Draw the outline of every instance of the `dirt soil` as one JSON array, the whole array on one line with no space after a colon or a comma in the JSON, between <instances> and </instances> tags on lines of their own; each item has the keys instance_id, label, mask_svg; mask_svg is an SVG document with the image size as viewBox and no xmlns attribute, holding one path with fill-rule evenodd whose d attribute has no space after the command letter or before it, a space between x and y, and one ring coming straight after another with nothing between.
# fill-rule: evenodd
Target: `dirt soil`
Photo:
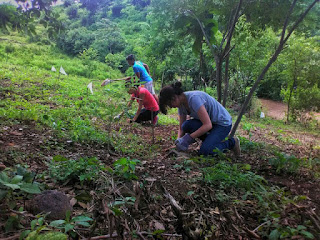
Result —
<instances>
[{"instance_id":1,"label":"dirt soil","mask_svg":"<svg viewBox=\"0 0 320 240\"><path fill-rule=\"evenodd\" d=\"M282 120L285 118L287 111L287 104L280 102L275 101L267 99L264 99L260 98L261 105L266 109L266 111L265 115L278 120Z\"/></svg>"},{"instance_id":2,"label":"dirt soil","mask_svg":"<svg viewBox=\"0 0 320 240\"><path fill-rule=\"evenodd\" d=\"M196 224L191 229L203 228L202 224L214 223L217 228L211 239L254 239L255 233L251 231L259 225L248 209L254 209L254 204L248 201L247 206L230 209L226 206L219 205L215 199L215 190L191 181L193 178L201 176L200 171L196 165L192 165L192 170L189 172L178 166L183 166L184 162L191 157L196 157L197 143L187 156L178 154L172 150L173 146L172 136L177 130L177 126L158 126L154 128L155 138L152 137L152 128L148 126L133 127L129 124L123 123L114 126L115 131L121 127L124 131L133 133L143 138L143 143L151 147L155 144L158 145L158 150L149 149L154 153L149 157L136 156L142 161L142 165L137 169L137 175L145 179L146 191L137 195L141 198L139 206L128 216L136 227L142 230L148 229L152 231L165 229L169 234L166 239L181 239L181 230L177 224L176 214L169 200L164 197L164 192L170 193L183 209L184 213L191 225ZM66 140L57 138L52 131L38 126L31 121L26 123L0 127L0 147L1 161L8 167L18 164L28 164L33 171L40 173L47 169L46 163L56 155L62 155L68 158L76 158L88 156L95 156L108 166L122 155L114 151L109 151L107 146L73 143ZM319 217L320 211L320 182L312 176L309 170L301 169L300 173L292 175L285 174L279 175L272 170L267 160L271 150L263 148L258 151L243 150L240 158L236 158L230 153L226 155L234 162L251 164L253 171L263 176L273 185L282 187L296 195L307 195L307 200L301 205L294 206L284 211L293 211L300 212L301 216L305 216L307 211L314 211ZM269 144L274 147L278 147L288 154L294 154L299 157L308 159L320 155L319 149L314 151L313 146L319 143L319 136L286 131L283 135L293 139L299 139L301 144L288 144L279 137L279 133L271 127L263 129L254 127L251 137L252 141ZM58 185L49 181L48 186L66 193L73 200L78 190L83 188L79 185L71 186ZM75 206L75 212L80 214L91 209L90 203L79 203ZM197 195L199 199L185 198L191 190ZM248 134L240 129L237 134L249 138ZM94 214L99 216L104 215L106 211L94 211ZM107 209L102 200L102 208ZM0 222L0 229L5 224ZM130 185L127 189L134 188ZM139 219L136 223L133 219Z\"/></svg>"}]
</instances>

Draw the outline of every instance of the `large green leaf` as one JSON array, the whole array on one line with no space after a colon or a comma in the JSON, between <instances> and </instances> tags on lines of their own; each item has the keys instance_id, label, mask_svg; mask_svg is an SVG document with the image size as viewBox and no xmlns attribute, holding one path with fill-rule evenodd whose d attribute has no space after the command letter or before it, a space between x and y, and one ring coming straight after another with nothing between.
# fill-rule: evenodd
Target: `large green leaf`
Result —
<instances>
[{"instance_id":1,"label":"large green leaf","mask_svg":"<svg viewBox=\"0 0 320 240\"><path fill-rule=\"evenodd\" d=\"M74 227L74 225L70 224L66 224L64 228L65 228L65 233L66 233L73 229Z\"/></svg>"},{"instance_id":2,"label":"large green leaf","mask_svg":"<svg viewBox=\"0 0 320 240\"><path fill-rule=\"evenodd\" d=\"M71 219L73 220L71 221L76 222L82 222L93 221L93 219L89 217L85 216L78 216Z\"/></svg>"},{"instance_id":3,"label":"large green leaf","mask_svg":"<svg viewBox=\"0 0 320 240\"><path fill-rule=\"evenodd\" d=\"M90 227L91 225L87 222L76 222L76 224L82 226L86 227Z\"/></svg>"},{"instance_id":4,"label":"large green leaf","mask_svg":"<svg viewBox=\"0 0 320 240\"><path fill-rule=\"evenodd\" d=\"M49 225L49 226L54 227L58 227L63 224L65 224L66 221L64 220L54 220L56 221L52 221Z\"/></svg>"},{"instance_id":5,"label":"large green leaf","mask_svg":"<svg viewBox=\"0 0 320 240\"><path fill-rule=\"evenodd\" d=\"M19 189L20 189L20 186L16 184L4 183L2 184L14 190Z\"/></svg>"},{"instance_id":6,"label":"large green leaf","mask_svg":"<svg viewBox=\"0 0 320 240\"><path fill-rule=\"evenodd\" d=\"M0 189L0 200L2 200L6 195L8 191L6 190Z\"/></svg>"},{"instance_id":7,"label":"large green leaf","mask_svg":"<svg viewBox=\"0 0 320 240\"><path fill-rule=\"evenodd\" d=\"M20 188L21 190L31 194L36 194L41 193L41 190L40 190L38 185L36 184L29 183L26 183L22 184Z\"/></svg>"},{"instance_id":8,"label":"large green leaf","mask_svg":"<svg viewBox=\"0 0 320 240\"><path fill-rule=\"evenodd\" d=\"M274 229L269 235L269 240L275 240L279 239L280 235L279 231L276 229Z\"/></svg>"},{"instance_id":9,"label":"large green leaf","mask_svg":"<svg viewBox=\"0 0 320 240\"><path fill-rule=\"evenodd\" d=\"M4 183L2 184L7 183L9 182L9 178L5 172L0 172L0 183Z\"/></svg>"},{"instance_id":10,"label":"large green leaf","mask_svg":"<svg viewBox=\"0 0 320 240\"><path fill-rule=\"evenodd\" d=\"M17 184L21 182L23 178L24 177L20 175L16 175L13 179L11 179L10 183L13 184Z\"/></svg>"}]
</instances>

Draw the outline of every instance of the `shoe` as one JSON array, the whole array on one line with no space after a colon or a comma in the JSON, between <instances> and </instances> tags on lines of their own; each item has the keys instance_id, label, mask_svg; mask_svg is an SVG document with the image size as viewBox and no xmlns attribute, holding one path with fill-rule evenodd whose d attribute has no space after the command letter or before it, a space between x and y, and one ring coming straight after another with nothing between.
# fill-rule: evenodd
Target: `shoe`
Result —
<instances>
[{"instance_id":1,"label":"shoe","mask_svg":"<svg viewBox=\"0 0 320 240\"><path fill-rule=\"evenodd\" d=\"M152 123L154 126L157 125L158 121L158 116L155 116L153 119Z\"/></svg>"},{"instance_id":2,"label":"shoe","mask_svg":"<svg viewBox=\"0 0 320 240\"><path fill-rule=\"evenodd\" d=\"M232 149L232 150L236 157L240 156L241 152L240 143L240 141L238 137L234 137L235 143L235 145Z\"/></svg>"}]
</instances>

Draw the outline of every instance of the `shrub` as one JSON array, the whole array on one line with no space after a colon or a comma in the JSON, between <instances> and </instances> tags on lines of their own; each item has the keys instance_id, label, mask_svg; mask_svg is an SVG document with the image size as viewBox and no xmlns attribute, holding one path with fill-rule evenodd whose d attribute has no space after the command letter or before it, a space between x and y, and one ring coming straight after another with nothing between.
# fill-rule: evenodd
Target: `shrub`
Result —
<instances>
[{"instance_id":1,"label":"shrub","mask_svg":"<svg viewBox=\"0 0 320 240\"><path fill-rule=\"evenodd\" d=\"M99 175L99 171L105 170L105 167L95 157L89 158L81 158L77 160L69 159L59 155L53 157L53 160L49 164L49 173L52 178L61 181L73 180L74 181L79 181L82 183L88 181L92 181L96 179Z\"/></svg>"}]
</instances>

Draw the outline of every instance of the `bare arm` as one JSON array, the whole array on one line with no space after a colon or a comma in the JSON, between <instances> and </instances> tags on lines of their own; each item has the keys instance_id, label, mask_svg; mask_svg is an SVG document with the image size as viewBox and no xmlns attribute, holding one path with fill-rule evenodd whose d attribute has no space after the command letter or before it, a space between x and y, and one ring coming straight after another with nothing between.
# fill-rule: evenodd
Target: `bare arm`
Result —
<instances>
[{"instance_id":1,"label":"bare arm","mask_svg":"<svg viewBox=\"0 0 320 240\"><path fill-rule=\"evenodd\" d=\"M135 100L131 99L130 99L127 105L128 108L130 108L132 104L132 102Z\"/></svg>"},{"instance_id":2,"label":"bare arm","mask_svg":"<svg viewBox=\"0 0 320 240\"><path fill-rule=\"evenodd\" d=\"M180 137L184 136L184 131L182 129L182 125L184 121L185 123L186 119L186 115L179 115L179 127L178 134L178 138L182 138Z\"/></svg>"},{"instance_id":3,"label":"bare arm","mask_svg":"<svg viewBox=\"0 0 320 240\"><path fill-rule=\"evenodd\" d=\"M150 70L148 65L144 63L143 64L143 65L147 71L150 76Z\"/></svg>"},{"instance_id":4,"label":"bare arm","mask_svg":"<svg viewBox=\"0 0 320 240\"><path fill-rule=\"evenodd\" d=\"M140 94L139 99L139 104L138 109L133 119L132 120L132 121L136 121L141 112L141 108L142 109L145 96L145 94Z\"/></svg>"},{"instance_id":5,"label":"bare arm","mask_svg":"<svg viewBox=\"0 0 320 240\"><path fill-rule=\"evenodd\" d=\"M138 72L137 71L136 75L140 80L140 73Z\"/></svg>"},{"instance_id":6,"label":"bare arm","mask_svg":"<svg viewBox=\"0 0 320 240\"><path fill-rule=\"evenodd\" d=\"M197 130L191 134L189 135L193 138L196 138L201 136L212 129L212 123L209 116L207 111L204 106L203 104L199 109L197 113L197 114L199 118L202 123L202 126Z\"/></svg>"}]
</instances>

